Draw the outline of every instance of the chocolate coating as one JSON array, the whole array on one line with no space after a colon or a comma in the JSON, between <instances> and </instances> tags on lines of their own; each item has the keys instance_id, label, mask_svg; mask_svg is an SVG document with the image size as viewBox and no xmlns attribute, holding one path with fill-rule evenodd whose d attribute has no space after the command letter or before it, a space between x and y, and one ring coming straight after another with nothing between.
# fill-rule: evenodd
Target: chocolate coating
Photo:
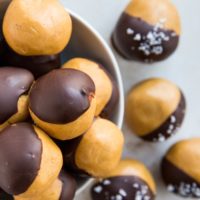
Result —
<instances>
[{"instance_id":1,"label":"chocolate coating","mask_svg":"<svg viewBox=\"0 0 200 200\"><path fill-rule=\"evenodd\" d=\"M63 184L62 186L62 190L59 200L73 200L74 196L75 196L76 188L76 182L74 178L69 174L63 171L62 170L59 176L60 181L61 180Z\"/></svg>"},{"instance_id":2,"label":"chocolate coating","mask_svg":"<svg viewBox=\"0 0 200 200\"><path fill-rule=\"evenodd\" d=\"M0 186L3 190L9 194L16 195L20 194L25 192L33 182L37 175L40 168L41 159L42 151L42 144L40 140L34 130L33 126L27 123L19 123L10 126L6 128L1 132L0 137L0 164L1 162L0 169Z\"/></svg>"},{"instance_id":3,"label":"chocolate coating","mask_svg":"<svg viewBox=\"0 0 200 200\"><path fill-rule=\"evenodd\" d=\"M200 183L199 183L191 177L185 173L180 169L173 164L165 158L164 158L162 162L161 169L162 176L165 183L168 187L168 191L171 192L178 194L181 196L185 197L196 198L200 198Z\"/></svg>"},{"instance_id":4,"label":"chocolate coating","mask_svg":"<svg viewBox=\"0 0 200 200\"><path fill-rule=\"evenodd\" d=\"M113 199L128 200L139 199L144 200L148 199L151 200L155 199L155 196L147 184L141 179L135 176L118 176L106 179L98 183L93 186L91 191L92 199L95 200L102 200Z\"/></svg>"},{"instance_id":5,"label":"chocolate coating","mask_svg":"<svg viewBox=\"0 0 200 200\"><path fill-rule=\"evenodd\" d=\"M83 114L90 106L91 98L95 93L95 86L93 82L89 76L82 72L77 70L71 69L60 69L58 70L54 70L37 80L37 81L33 86L31 90L30 97L30 108L33 113L42 120L46 122L60 124L65 124L71 122L75 120Z\"/></svg>"},{"instance_id":6,"label":"chocolate coating","mask_svg":"<svg viewBox=\"0 0 200 200\"><path fill-rule=\"evenodd\" d=\"M9 66L19 67L24 68L32 72L35 77L36 78L37 78L49 72L54 69L59 68L61 67L61 63L60 54L55 55L41 56L23 56L16 53L8 47L7 47L4 54L3 61L4 65Z\"/></svg>"},{"instance_id":7,"label":"chocolate coating","mask_svg":"<svg viewBox=\"0 0 200 200\"><path fill-rule=\"evenodd\" d=\"M121 55L127 59L134 60L149 62L158 61L165 59L171 55L174 52L178 45L179 40L179 36L172 30L166 30L161 28L162 23L155 26L149 24L140 18L134 17L124 12L121 16L117 24L112 36L112 40L113 44L116 49Z\"/></svg>"},{"instance_id":8,"label":"chocolate coating","mask_svg":"<svg viewBox=\"0 0 200 200\"><path fill-rule=\"evenodd\" d=\"M28 71L24 69L8 67L2 67L4 68L0 68L0 117L0 124L4 123L7 120L14 114L17 113L17 105L19 97L23 94L28 92L34 80L33 75Z\"/></svg>"},{"instance_id":9,"label":"chocolate coating","mask_svg":"<svg viewBox=\"0 0 200 200\"><path fill-rule=\"evenodd\" d=\"M186 104L185 98L182 92L181 94L181 98L177 108L168 118L159 128L144 136L142 138L147 141L161 142L164 141L176 133L176 131L180 128L185 116Z\"/></svg>"},{"instance_id":10,"label":"chocolate coating","mask_svg":"<svg viewBox=\"0 0 200 200\"><path fill-rule=\"evenodd\" d=\"M10 195L6 193L2 190L0 188L0 200L14 200L13 196Z\"/></svg>"},{"instance_id":11,"label":"chocolate coating","mask_svg":"<svg viewBox=\"0 0 200 200\"><path fill-rule=\"evenodd\" d=\"M75 176L77 177L81 176L82 177L88 177L89 175L85 172L77 167L76 163L75 162L75 156L76 150L78 146L82 139L83 135L82 135L78 137L70 140L63 141L55 140L55 141L60 148L62 152L63 156L64 164L64 168Z\"/></svg>"}]
</instances>

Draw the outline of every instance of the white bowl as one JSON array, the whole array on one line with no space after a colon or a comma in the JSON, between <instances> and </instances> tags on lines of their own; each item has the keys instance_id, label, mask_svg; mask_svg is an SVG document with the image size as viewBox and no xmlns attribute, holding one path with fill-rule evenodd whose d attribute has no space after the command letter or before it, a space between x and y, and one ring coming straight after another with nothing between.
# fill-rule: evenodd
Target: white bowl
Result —
<instances>
[{"instance_id":1,"label":"white bowl","mask_svg":"<svg viewBox=\"0 0 200 200\"><path fill-rule=\"evenodd\" d=\"M66 62L68 60L73 57L84 57L92 59L97 61L103 65L113 76L118 86L119 90L119 101L116 107L114 118L111 120L121 128L123 120L124 110L124 94L122 80L120 71L116 60L111 50L107 44L97 31L83 19L72 11L66 9L70 14L72 18L73 24L73 32L71 40L69 44L62 54L62 62ZM76 193L77 195L87 187L92 180L93 179L89 179L89 180L79 183L78 189Z\"/></svg>"}]
</instances>

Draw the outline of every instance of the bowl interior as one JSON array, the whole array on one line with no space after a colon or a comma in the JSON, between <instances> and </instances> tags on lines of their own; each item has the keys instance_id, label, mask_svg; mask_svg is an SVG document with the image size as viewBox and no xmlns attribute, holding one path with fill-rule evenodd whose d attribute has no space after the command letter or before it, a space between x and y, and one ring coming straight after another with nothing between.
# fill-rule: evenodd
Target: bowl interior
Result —
<instances>
[{"instance_id":1,"label":"bowl interior","mask_svg":"<svg viewBox=\"0 0 200 200\"><path fill-rule=\"evenodd\" d=\"M115 113L112 121L116 124L121 128L123 119L124 107L124 96L123 92L122 81L118 65L109 47L98 33L86 22L80 17L71 11L68 10L71 15L73 24L73 30L72 37L69 44L62 54L62 64L71 58L76 57L83 57L91 59L96 61L100 63L111 73L119 87L119 101L115 111L112 111ZM78 188L77 193L79 193L86 187L88 183L88 179L78 180Z\"/></svg>"}]
</instances>

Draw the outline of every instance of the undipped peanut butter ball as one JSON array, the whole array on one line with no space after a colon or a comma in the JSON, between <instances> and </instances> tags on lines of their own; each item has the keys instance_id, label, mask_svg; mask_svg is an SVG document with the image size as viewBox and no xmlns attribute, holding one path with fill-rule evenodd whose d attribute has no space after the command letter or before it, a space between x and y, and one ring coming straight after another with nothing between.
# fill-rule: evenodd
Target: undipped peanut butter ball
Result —
<instances>
[{"instance_id":1,"label":"undipped peanut butter ball","mask_svg":"<svg viewBox=\"0 0 200 200\"><path fill-rule=\"evenodd\" d=\"M3 26L3 31L6 41L11 48L17 53L21 55L29 56L40 55L51 55L56 54L62 51L68 43L71 35L72 29L72 24L70 16L63 6L62 6L58 0L12 0L8 8L4 17Z\"/></svg>"},{"instance_id":2,"label":"undipped peanut butter ball","mask_svg":"<svg viewBox=\"0 0 200 200\"><path fill-rule=\"evenodd\" d=\"M165 59L171 55L176 49L178 45L181 32L181 27L180 18L176 8L172 3L171 0L131 0L125 10L122 14L117 24L112 36L113 45L120 54L127 59L134 60L149 62L158 61Z\"/></svg>"},{"instance_id":3,"label":"undipped peanut butter ball","mask_svg":"<svg viewBox=\"0 0 200 200\"><path fill-rule=\"evenodd\" d=\"M192 138L194 139L183 140L173 145L169 150L165 156L162 162L161 168L162 174L163 179L166 185L169 192L172 192L177 194L183 197L200 199L200 167L199 169L200 163L200 139L198 138Z\"/></svg>"},{"instance_id":4,"label":"undipped peanut butter ball","mask_svg":"<svg viewBox=\"0 0 200 200\"><path fill-rule=\"evenodd\" d=\"M130 160L126 159L128 160L121 160L119 164L111 173L111 174L106 177L98 182L92 187L91 191L91 195L93 200L106 200L110 199L117 200L154 200L156 195L156 188L155 183L152 176L147 168L143 164L138 161L134 160Z\"/></svg>"},{"instance_id":5,"label":"undipped peanut butter ball","mask_svg":"<svg viewBox=\"0 0 200 200\"><path fill-rule=\"evenodd\" d=\"M30 92L30 104L29 108L31 116L35 123L44 130L51 136L57 139L64 140L72 139L79 136L85 132L91 125L95 114L96 105L95 94L95 87L94 83L90 77L86 74L78 70L72 69L59 69L52 71L38 79L33 86Z\"/></svg>"},{"instance_id":6,"label":"undipped peanut butter ball","mask_svg":"<svg viewBox=\"0 0 200 200\"><path fill-rule=\"evenodd\" d=\"M8 67L4 67L0 68L0 130L1 130L10 124L26 120L29 114L28 109L28 93L31 86L34 80L34 78L32 74L27 70L18 68Z\"/></svg>"},{"instance_id":7,"label":"undipped peanut butter ball","mask_svg":"<svg viewBox=\"0 0 200 200\"><path fill-rule=\"evenodd\" d=\"M126 103L126 117L129 128L137 135L143 139L148 141L159 142L163 142L170 137L174 135L182 123L185 115L186 104L184 96L180 89L176 85L169 81L164 79L156 78L152 78L139 83L131 89L128 95Z\"/></svg>"},{"instance_id":8,"label":"undipped peanut butter ball","mask_svg":"<svg viewBox=\"0 0 200 200\"><path fill-rule=\"evenodd\" d=\"M70 60L63 65L63 68L69 68L76 69L82 71L90 76L93 81L94 81L96 89L96 105L97 103L96 109L95 116L103 115L103 117L108 118L111 116L114 111L116 105L118 101L119 95L117 86L115 82L111 76L102 65L96 62L92 61L88 59L80 58L75 58Z\"/></svg>"},{"instance_id":9,"label":"undipped peanut butter ball","mask_svg":"<svg viewBox=\"0 0 200 200\"><path fill-rule=\"evenodd\" d=\"M17 196L14 197L15 200L73 200L74 196L75 196L76 186L76 182L74 178L69 174L63 171L62 170L58 178L53 182L51 186L41 193L37 195L35 195L29 198L24 198Z\"/></svg>"},{"instance_id":10,"label":"undipped peanut butter ball","mask_svg":"<svg viewBox=\"0 0 200 200\"><path fill-rule=\"evenodd\" d=\"M63 154L65 168L71 170L74 174L78 175L83 175L85 174L90 176L99 177L104 177L117 166L121 156L123 148L124 140L122 133L117 126L110 121L105 119L96 118L90 128L86 133L79 137L65 142L60 144Z\"/></svg>"},{"instance_id":11,"label":"undipped peanut butter ball","mask_svg":"<svg viewBox=\"0 0 200 200\"><path fill-rule=\"evenodd\" d=\"M59 174L62 167L63 162L62 155L60 150L52 140L41 130L35 126L28 123L17 123L9 126L3 130L0 134L0 187L7 193L11 195L17 195L23 198L29 198L35 195L39 195L44 191L55 181Z\"/></svg>"}]
</instances>

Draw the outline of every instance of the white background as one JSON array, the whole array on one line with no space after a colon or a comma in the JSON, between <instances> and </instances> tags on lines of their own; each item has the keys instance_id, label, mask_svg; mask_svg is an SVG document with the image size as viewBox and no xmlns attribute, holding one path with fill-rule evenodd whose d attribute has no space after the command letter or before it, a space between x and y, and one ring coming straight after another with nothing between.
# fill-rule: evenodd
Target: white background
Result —
<instances>
[{"instance_id":1,"label":"white background","mask_svg":"<svg viewBox=\"0 0 200 200\"><path fill-rule=\"evenodd\" d=\"M180 200L182 199L166 192L160 177L159 170L159 163L161 158L170 145L181 139L196 136L200 136L200 61L199 63L200 55L200 0L174 0L180 13L182 21L182 30L181 41L178 49L168 60L151 65L143 64L135 62L125 61L114 52L118 61L123 78L125 91L127 94L127 92L133 84L148 77L164 77L178 84L182 89L186 97L187 103L187 114L183 125L178 134L167 142L160 144L151 144L143 142L139 139L129 133L124 124L123 130L126 138L126 146L124 155L129 157L136 158L144 162L151 170L156 180L158 188L158 200ZM74 11L80 15L92 25L97 30L110 45L110 36L113 29L119 16L129 0L62 0L63 4L68 8ZM76 200L90 200L87 190L81 196L76 198Z\"/></svg>"}]
</instances>

